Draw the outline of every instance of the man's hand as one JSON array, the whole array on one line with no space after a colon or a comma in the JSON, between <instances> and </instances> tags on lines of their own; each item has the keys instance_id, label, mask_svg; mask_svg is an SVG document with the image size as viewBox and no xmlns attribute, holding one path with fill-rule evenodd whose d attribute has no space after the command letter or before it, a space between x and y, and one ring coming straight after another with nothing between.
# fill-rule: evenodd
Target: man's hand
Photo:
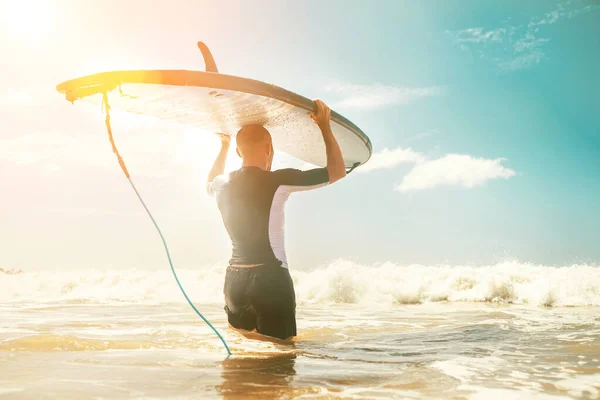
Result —
<instances>
[{"instance_id":1,"label":"man's hand","mask_svg":"<svg viewBox=\"0 0 600 400\"><path fill-rule=\"evenodd\" d=\"M309 115L313 120L321 129L330 127L330 119L331 113L330 109L323 101L319 100L314 101L317 107L317 111L315 115L315 113L309 113Z\"/></svg>"},{"instance_id":2,"label":"man's hand","mask_svg":"<svg viewBox=\"0 0 600 400\"><path fill-rule=\"evenodd\" d=\"M220 133L215 134L220 138L222 145L222 147L229 147L231 142L231 136L226 134Z\"/></svg>"}]
</instances>

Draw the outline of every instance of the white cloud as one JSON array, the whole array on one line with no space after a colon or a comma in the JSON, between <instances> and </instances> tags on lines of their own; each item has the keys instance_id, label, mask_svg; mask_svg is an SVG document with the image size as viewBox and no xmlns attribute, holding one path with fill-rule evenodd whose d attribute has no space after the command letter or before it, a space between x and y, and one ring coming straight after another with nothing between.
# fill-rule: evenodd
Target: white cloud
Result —
<instances>
[{"instance_id":1,"label":"white cloud","mask_svg":"<svg viewBox=\"0 0 600 400\"><path fill-rule=\"evenodd\" d=\"M544 17L540 18L542 19L536 17L531 20L528 26L529 28L541 25L552 24L558 21L560 17L561 17L565 15L562 9L558 9L548 13L546 13Z\"/></svg>"},{"instance_id":2,"label":"white cloud","mask_svg":"<svg viewBox=\"0 0 600 400\"><path fill-rule=\"evenodd\" d=\"M530 68L537 65L545 58L545 54L541 48L549 39L536 37L536 30L530 27L525 30L521 27L511 26L507 28L500 28L486 31L482 28L471 28L454 32L448 32L452 35L454 44L458 45L463 51L473 52L479 56L478 59L484 59L487 54L493 57L486 57L492 59L501 70L508 71L513 71L521 69ZM509 44L508 48L505 43Z\"/></svg>"},{"instance_id":3,"label":"white cloud","mask_svg":"<svg viewBox=\"0 0 600 400\"><path fill-rule=\"evenodd\" d=\"M428 189L440 186L459 186L470 188L480 185L491 179L507 179L515 175L515 171L502 165L503 158L493 159L477 158L463 154L449 154L437 159L428 160L423 153L415 151L410 148L398 148L391 150L386 148L374 154L364 166L359 167L356 171L364 173L380 169L389 169L401 164L414 164L413 168L404 176L402 182L394 187L395 191L406 192Z\"/></svg>"},{"instance_id":4,"label":"white cloud","mask_svg":"<svg viewBox=\"0 0 600 400\"><path fill-rule=\"evenodd\" d=\"M424 161L425 157L420 153L415 151L410 148L405 149L399 148L392 150L385 148L381 152L375 153L367 163L356 170L358 172L368 172L379 169L388 169L403 163L418 163Z\"/></svg>"},{"instance_id":5,"label":"white cloud","mask_svg":"<svg viewBox=\"0 0 600 400\"><path fill-rule=\"evenodd\" d=\"M499 42L502 41L507 32L505 28L501 28L490 30L486 30L481 27L477 27L473 28L470 28L454 32L453 37L455 43L483 43L489 41L495 41Z\"/></svg>"},{"instance_id":6,"label":"white cloud","mask_svg":"<svg viewBox=\"0 0 600 400\"><path fill-rule=\"evenodd\" d=\"M548 58L542 48L550 39L538 37L543 26L551 25L563 19L570 19L580 14L588 12L597 8L597 6L589 6L577 8L573 7L568 9L561 5L556 10L546 13L541 17L536 16L530 19L528 24L512 26L508 25L494 29L486 29L482 27L477 27L448 32L451 36L454 44L458 46L461 50L478 54L480 59L492 59L498 68L507 72L531 68L541 63L544 59Z\"/></svg>"},{"instance_id":7,"label":"white cloud","mask_svg":"<svg viewBox=\"0 0 600 400\"><path fill-rule=\"evenodd\" d=\"M517 40L514 46L514 51L517 53L527 52L532 51L550 40L551 39L536 38L532 32L527 32L524 37Z\"/></svg>"},{"instance_id":8,"label":"white cloud","mask_svg":"<svg viewBox=\"0 0 600 400\"><path fill-rule=\"evenodd\" d=\"M379 84L365 85L337 83L325 87L326 92L334 93L341 97L333 106L344 108L367 109L373 109L392 105L405 104L424 97L438 96L444 93L445 88L436 86L420 88L409 88Z\"/></svg>"},{"instance_id":9,"label":"white cloud","mask_svg":"<svg viewBox=\"0 0 600 400\"><path fill-rule=\"evenodd\" d=\"M512 59L505 61L498 62L498 67L505 71L509 72L524 69L528 69L533 67L539 64L547 56L541 51L534 51L527 54L522 55Z\"/></svg>"},{"instance_id":10,"label":"white cloud","mask_svg":"<svg viewBox=\"0 0 600 400\"><path fill-rule=\"evenodd\" d=\"M591 4L584 7L567 9L563 5L559 5L559 8L551 12L547 13L541 18L537 17L532 18L527 27L532 28L542 25L551 25L564 18L569 19L573 18L581 14L586 13L599 8L600 4Z\"/></svg>"},{"instance_id":11,"label":"white cloud","mask_svg":"<svg viewBox=\"0 0 600 400\"><path fill-rule=\"evenodd\" d=\"M475 158L469 155L454 154L450 154L441 158L417 163L412 170L405 175L401 183L395 187L395 191L405 192L422 190L442 186L459 186L470 188L483 184L487 181L493 179L507 179L515 175L515 171L500 164L505 160L501 158L497 159L493 159Z\"/></svg>"}]
</instances>

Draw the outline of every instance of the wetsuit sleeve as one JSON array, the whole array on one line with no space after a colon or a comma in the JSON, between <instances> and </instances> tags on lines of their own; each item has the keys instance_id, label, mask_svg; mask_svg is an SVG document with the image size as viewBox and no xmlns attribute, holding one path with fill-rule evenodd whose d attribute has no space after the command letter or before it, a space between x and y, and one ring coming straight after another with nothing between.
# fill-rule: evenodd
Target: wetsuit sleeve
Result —
<instances>
[{"instance_id":1,"label":"wetsuit sleeve","mask_svg":"<svg viewBox=\"0 0 600 400\"><path fill-rule=\"evenodd\" d=\"M222 186L226 182L227 178L225 175L218 175L218 176L214 178L212 182L208 182L206 187L208 195L213 197L220 191Z\"/></svg>"},{"instance_id":2,"label":"wetsuit sleeve","mask_svg":"<svg viewBox=\"0 0 600 400\"><path fill-rule=\"evenodd\" d=\"M291 169L284 169L275 171L276 178L279 185L284 187L289 192L309 190L325 186L329 183L329 174L327 168L317 168L304 171L289 168Z\"/></svg>"}]
</instances>

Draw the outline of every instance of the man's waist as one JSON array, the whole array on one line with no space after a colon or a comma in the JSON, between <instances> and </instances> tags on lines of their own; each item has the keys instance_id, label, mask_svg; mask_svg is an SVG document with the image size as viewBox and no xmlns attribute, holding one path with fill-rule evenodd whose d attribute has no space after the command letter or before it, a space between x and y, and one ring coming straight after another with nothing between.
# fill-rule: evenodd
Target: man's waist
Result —
<instances>
[{"instance_id":1,"label":"man's waist","mask_svg":"<svg viewBox=\"0 0 600 400\"><path fill-rule=\"evenodd\" d=\"M230 264L229 267L236 268L253 268L263 266L266 264Z\"/></svg>"},{"instance_id":2,"label":"man's waist","mask_svg":"<svg viewBox=\"0 0 600 400\"><path fill-rule=\"evenodd\" d=\"M255 268L260 267L271 266L282 267L287 268L287 265L278 259L274 259L266 261L261 262L255 261L250 261L231 259L229 263L229 267L236 268Z\"/></svg>"}]
</instances>

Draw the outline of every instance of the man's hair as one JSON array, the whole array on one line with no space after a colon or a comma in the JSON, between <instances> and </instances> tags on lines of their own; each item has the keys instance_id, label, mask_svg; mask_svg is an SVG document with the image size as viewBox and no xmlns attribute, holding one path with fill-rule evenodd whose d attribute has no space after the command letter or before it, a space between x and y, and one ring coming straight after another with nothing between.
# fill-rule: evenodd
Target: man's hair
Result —
<instances>
[{"instance_id":1,"label":"man's hair","mask_svg":"<svg viewBox=\"0 0 600 400\"><path fill-rule=\"evenodd\" d=\"M251 148L254 145L261 143L265 141L271 141L271 136L267 129L260 125L256 124L252 125L248 125L241 128L238 132L236 136L236 146L242 150Z\"/></svg>"}]
</instances>

